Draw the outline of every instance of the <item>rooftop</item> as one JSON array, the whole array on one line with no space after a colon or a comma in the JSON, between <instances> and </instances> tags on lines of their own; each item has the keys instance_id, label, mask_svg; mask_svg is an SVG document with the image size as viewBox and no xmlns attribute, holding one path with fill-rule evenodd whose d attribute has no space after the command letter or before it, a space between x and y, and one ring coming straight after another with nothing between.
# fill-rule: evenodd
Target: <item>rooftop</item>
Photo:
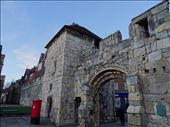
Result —
<instances>
[{"instance_id":1,"label":"rooftop","mask_svg":"<svg viewBox=\"0 0 170 127\"><path fill-rule=\"evenodd\" d=\"M81 33L89 36L93 38L97 41L100 41L101 39L101 38L92 32L88 30L88 29L77 24L73 23L72 25L64 25L60 30L49 42L45 47L45 48L49 48L52 44L54 39L58 37L59 37L59 35L65 31L67 29L73 30Z\"/></svg>"}]
</instances>

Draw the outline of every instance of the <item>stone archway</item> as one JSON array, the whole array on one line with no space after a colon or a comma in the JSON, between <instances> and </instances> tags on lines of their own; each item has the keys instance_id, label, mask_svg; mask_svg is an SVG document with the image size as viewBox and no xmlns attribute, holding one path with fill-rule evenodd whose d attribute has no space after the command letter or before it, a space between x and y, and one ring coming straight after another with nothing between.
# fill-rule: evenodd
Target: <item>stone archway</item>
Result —
<instances>
[{"instance_id":1,"label":"stone archway","mask_svg":"<svg viewBox=\"0 0 170 127\"><path fill-rule=\"evenodd\" d=\"M98 72L95 76L93 76L90 82L91 91L92 97L91 97L93 104L93 112L92 116L96 125L98 125L104 123L111 122L115 121L116 117L115 97L115 92L114 85L109 83L111 82L109 81L115 81L118 79L119 79L126 82L127 75L127 71L121 68L115 67L111 68L108 68Z\"/></svg>"},{"instance_id":2,"label":"stone archway","mask_svg":"<svg viewBox=\"0 0 170 127\"><path fill-rule=\"evenodd\" d=\"M116 66L110 68L110 67L96 72L96 73L91 74L90 79L88 82L84 82L81 86L81 98L82 100L79 109L79 114L80 126L83 127L88 126L89 124L93 126L98 126L98 124L100 124L99 118L96 117L100 115L99 114L97 115L94 107L98 106L96 105L95 105L93 101L95 96L102 85L104 83L112 79L116 79L118 77L122 77L126 78L128 88L128 92L129 106L127 110L128 120L128 126L131 127L135 125L140 126L144 126L142 125L146 124L144 117L145 119L145 108L143 103L144 99L142 90L143 82L141 81L140 74L137 72L130 72L126 69L116 65Z\"/></svg>"}]
</instances>

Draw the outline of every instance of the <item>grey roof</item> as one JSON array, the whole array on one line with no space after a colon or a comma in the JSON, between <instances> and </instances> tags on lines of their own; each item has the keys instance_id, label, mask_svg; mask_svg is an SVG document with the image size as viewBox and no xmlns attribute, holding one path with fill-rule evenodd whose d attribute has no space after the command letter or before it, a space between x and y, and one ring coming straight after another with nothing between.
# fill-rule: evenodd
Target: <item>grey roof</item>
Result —
<instances>
[{"instance_id":1,"label":"grey roof","mask_svg":"<svg viewBox=\"0 0 170 127\"><path fill-rule=\"evenodd\" d=\"M72 23L74 24L70 25L64 25L60 30L49 42L45 47L45 48L49 48L53 42L54 39L60 36L61 32L62 33L67 29L73 30L87 35L93 38L97 41L100 41L102 39L100 37L90 31L84 27L81 26L77 24Z\"/></svg>"}]
</instances>

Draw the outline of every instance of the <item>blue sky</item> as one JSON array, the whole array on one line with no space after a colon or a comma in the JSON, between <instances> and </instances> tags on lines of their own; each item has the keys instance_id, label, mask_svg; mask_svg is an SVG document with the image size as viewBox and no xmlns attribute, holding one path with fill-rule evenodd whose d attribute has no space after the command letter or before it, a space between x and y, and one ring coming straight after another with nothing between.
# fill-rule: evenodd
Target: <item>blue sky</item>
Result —
<instances>
[{"instance_id":1,"label":"blue sky","mask_svg":"<svg viewBox=\"0 0 170 127\"><path fill-rule=\"evenodd\" d=\"M138 15L160 2L161 1L119 1L101 2L97 1L89 2L81 1L73 2L63 1L65 2L53 1L1 1L1 44L4 46L2 51L6 56L2 73L6 75L6 83L20 78L23 75L26 68L32 67L37 64L39 57L41 52L45 52L45 46L48 42L59 30L63 25L68 24L76 23L87 28L99 36L103 38L118 30L120 30L124 39L128 37L128 27L130 22L132 18Z\"/></svg>"}]
</instances>

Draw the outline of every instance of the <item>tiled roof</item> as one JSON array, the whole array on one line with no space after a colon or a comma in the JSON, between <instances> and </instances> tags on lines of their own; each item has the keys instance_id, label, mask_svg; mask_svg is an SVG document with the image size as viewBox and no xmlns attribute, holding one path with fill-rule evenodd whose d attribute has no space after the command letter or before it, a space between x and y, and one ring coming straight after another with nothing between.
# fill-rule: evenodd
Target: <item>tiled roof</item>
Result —
<instances>
[{"instance_id":1,"label":"tiled roof","mask_svg":"<svg viewBox=\"0 0 170 127\"><path fill-rule=\"evenodd\" d=\"M72 23L74 24L70 25L64 25L60 30L50 41L45 47L46 48L50 47L52 44L54 39L58 37L59 37L59 35L65 31L67 29L74 30L81 33L85 34L93 38L97 41L100 41L102 39L100 37L90 31L84 27L81 26L77 24Z\"/></svg>"}]
</instances>

